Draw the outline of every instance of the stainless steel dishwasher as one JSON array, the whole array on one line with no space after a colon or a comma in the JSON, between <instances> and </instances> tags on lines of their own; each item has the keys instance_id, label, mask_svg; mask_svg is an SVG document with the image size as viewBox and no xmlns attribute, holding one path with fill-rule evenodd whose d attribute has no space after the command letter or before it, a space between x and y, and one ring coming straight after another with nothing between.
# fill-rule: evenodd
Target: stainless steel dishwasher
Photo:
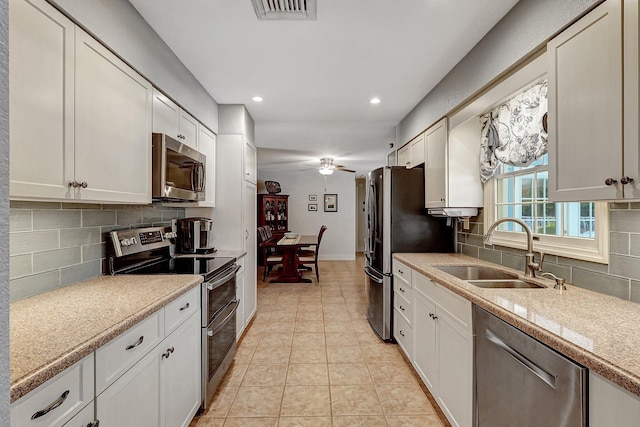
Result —
<instances>
[{"instance_id":1,"label":"stainless steel dishwasher","mask_svg":"<svg viewBox=\"0 0 640 427\"><path fill-rule=\"evenodd\" d=\"M586 391L587 377L587 369L568 359L526 334L474 304L475 350L475 370L476 374L475 405L475 427L538 427L543 426L566 427L585 427L587 423Z\"/></svg>"}]
</instances>

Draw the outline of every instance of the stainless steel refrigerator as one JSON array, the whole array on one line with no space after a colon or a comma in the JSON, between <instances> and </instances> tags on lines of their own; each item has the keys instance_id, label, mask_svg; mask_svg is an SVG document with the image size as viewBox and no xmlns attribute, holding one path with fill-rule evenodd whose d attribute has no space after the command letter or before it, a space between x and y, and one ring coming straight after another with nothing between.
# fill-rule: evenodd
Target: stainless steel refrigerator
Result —
<instances>
[{"instance_id":1,"label":"stainless steel refrigerator","mask_svg":"<svg viewBox=\"0 0 640 427\"><path fill-rule=\"evenodd\" d=\"M370 172L367 177L367 193L366 197L367 215L367 228L365 246L365 272L367 276L369 301L367 311L367 317L372 327L382 340L388 341L393 339L393 290L392 253L435 252L449 253L454 251L454 228L446 225L446 218L437 218L427 214L424 201L425 193L424 170L420 168L407 169L403 167L383 167Z\"/></svg>"}]
</instances>

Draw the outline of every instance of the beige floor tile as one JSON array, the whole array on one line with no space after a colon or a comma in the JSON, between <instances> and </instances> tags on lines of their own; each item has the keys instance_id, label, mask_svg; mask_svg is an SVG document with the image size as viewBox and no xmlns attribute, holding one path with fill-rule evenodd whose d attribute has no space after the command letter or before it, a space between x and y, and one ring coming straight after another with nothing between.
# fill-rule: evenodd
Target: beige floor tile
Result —
<instances>
[{"instance_id":1,"label":"beige floor tile","mask_svg":"<svg viewBox=\"0 0 640 427\"><path fill-rule=\"evenodd\" d=\"M283 387L246 387L240 386L229 411L228 417L240 418L249 417L278 417L280 410L280 406L282 401Z\"/></svg>"},{"instance_id":2,"label":"beige floor tile","mask_svg":"<svg viewBox=\"0 0 640 427\"><path fill-rule=\"evenodd\" d=\"M329 380L327 363L303 364L290 363L288 369L286 384L287 386L306 385L329 385Z\"/></svg>"},{"instance_id":3,"label":"beige floor tile","mask_svg":"<svg viewBox=\"0 0 640 427\"><path fill-rule=\"evenodd\" d=\"M330 385L332 412L333 416L348 415L382 415L382 408L374 387L369 385L350 385L348 386Z\"/></svg>"},{"instance_id":4,"label":"beige floor tile","mask_svg":"<svg viewBox=\"0 0 640 427\"><path fill-rule=\"evenodd\" d=\"M283 322L296 320L295 319L297 314L297 310L287 310L289 311L284 311L272 312L270 317L270 321L283 321Z\"/></svg>"},{"instance_id":5,"label":"beige floor tile","mask_svg":"<svg viewBox=\"0 0 640 427\"><path fill-rule=\"evenodd\" d=\"M257 348L259 349L266 346L291 346L293 338L293 331L289 332L274 332L264 333L260 339Z\"/></svg>"},{"instance_id":6,"label":"beige floor tile","mask_svg":"<svg viewBox=\"0 0 640 427\"><path fill-rule=\"evenodd\" d=\"M277 364L255 363L251 363L248 367L241 385L244 386L284 386L286 382L288 366L287 364Z\"/></svg>"},{"instance_id":7,"label":"beige floor tile","mask_svg":"<svg viewBox=\"0 0 640 427\"><path fill-rule=\"evenodd\" d=\"M282 401L281 416L331 416L331 406L328 386L290 386L286 385Z\"/></svg>"},{"instance_id":8,"label":"beige floor tile","mask_svg":"<svg viewBox=\"0 0 640 427\"><path fill-rule=\"evenodd\" d=\"M392 344L369 344L365 345L360 345L364 356L367 363L374 362L393 362L400 361L404 362L396 345Z\"/></svg>"},{"instance_id":9,"label":"beige floor tile","mask_svg":"<svg viewBox=\"0 0 640 427\"><path fill-rule=\"evenodd\" d=\"M435 414L435 411L429 402L426 396L417 383L415 384L390 384L376 385L376 389L385 414L386 415L402 415L425 414Z\"/></svg>"},{"instance_id":10,"label":"beige floor tile","mask_svg":"<svg viewBox=\"0 0 640 427\"><path fill-rule=\"evenodd\" d=\"M252 417L250 418L228 418L223 426L228 427L278 427L278 417L268 418Z\"/></svg>"},{"instance_id":11,"label":"beige floor tile","mask_svg":"<svg viewBox=\"0 0 640 427\"><path fill-rule=\"evenodd\" d=\"M354 333L347 331L343 332L325 332L327 346L344 346L353 345L358 343L357 337Z\"/></svg>"},{"instance_id":12,"label":"beige floor tile","mask_svg":"<svg viewBox=\"0 0 640 427\"><path fill-rule=\"evenodd\" d=\"M204 416L200 416L193 419L189 427L222 427L227 419L224 418L212 418Z\"/></svg>"},{"instance_id":13,"label":"beige floor tile","mask_svg":"<svg viewBox=\"0 0 640 427\"><path fill-rule=\"evenodd\" d=\"M294 321L295 317L293 319L287 320L274 321L269 323L264 329L263 333L292 333L294 329L295 323Z\"/></svg>"},{"instance_id":14,"label":"beige floor tile","mask_svg":"<svg viewBox=\"0 0 640 427\"><path fill-rule=\"evenodd\" d=\"M237 348L236 353L234 357L234 362L238 364L246 364L250 363L256 348L255 346L248 346L242 345Z\"/></svg>"},{"instance_id":15,"label":"beige floor tile","mask_svg":"<svg viewBox=\"0 0 640 427\"><path fill-rule=\"evenodd\" d=\"M356 338L360 345L364 346L369 345L377 345L382 342L380 338L372 330L370 331L360 332L356 332Z\"/></svg>"},{"instance_id":16,"label":"beige floor tile","mask_svg":"<svg viewBox=\"0 0 640 427\"><path fill-rule=\"evenodd\" d=\"M281 427L332 427L332 422L331 417L280 417L278 426Z\"/></svg>"},{"instance_id":17,"label":"beige floor tile","mask_svg":"<svg viewBox=\"0 0 640 427\"><path fill-rule=\"evenodd\" d=\"M322 301L323 305L328 304L345 304L345 302L344 298L341 294L340 296L324 296L322 297Z\"/></svg>"},{"instance_id":18,"label":"beige floor tile","mask_svg":"<svg viewBox=\"0 0 640 427\"><path fill-rule=\"evenodd\" d=\"M254 363L289 363L289 359L291 351L291 347L287 346L267 346L263 347L258 347L252 357L251 362Z\"/></svg>"},{"instance_id":19,"label":"beige floor tile","mask_svg":"<svg viewBox=\"0 0 640 427\"><path fill-rule=\"evenodd\" d=\"M356 346L327 346L327 355L328 363L364 363L364 358L360 346L354 345Z\"/></svg>"},{"instance_id":20,"label":"beige floor tile","mask_svg":"<svg viewBox=\"0 0 640 427\"><path fill-rule=\"evenodd\" d=\"M228 386L235 387L239 386L249 365L247 364L242 364L238 363L234 360L224 377L222 381L220 386Z\"/></svg>"},{"instance_id":21,"label":"beige floor tile","mask_svg":"<svg viewBox=\"0 0 640 427\"><path fill-rule=\"evenodd\" d=\"M332 427L386 427L387 425L383 416L333 416L333 422Z\"/></svg>"},{"instance_id":22,"label":"beige floor tile","mask_svg":"<svg viewBox=\"0 0 640 427\"><path fill-rule=\"evenodd\" d=\"M295 325L294 332L315 332L317 333L324 332L324 327L325 327L324 323L320 320L314 320L312 321L296 321Z\"/></svg>"},{"instance_id":23,"label":"beige floor tile","mask_svg":"<svg viewBox=\"0 0 640 427\"><path fill-rule=\"evenodd\" d=\"M291 348L290 363L327 363L327 352L325 347L297 347L295 346Z\"/></svg>"},{"instance_id":24,"label":"beige floor tile","mask_svg":"<svg viewBox=\"0 0 640 427\"><path fill-rule=\"evenodd\" d=\"M208 418L215 418L226 417L237 393L240 387L223 386L218 388L211 400L204 415Z\"/></svg>"},{"instance_id":25,"label":"beige floor tile","mask_svg":"<svg viewBox=\"0 0 640 427\"><path fill-rule=\"evenodd\" d=\"M255 347L259 342L262 335L262 333L256 333L254 334L250 334L252 335L247 334L243 336L241 342L238 343L238 348L242 346Z\"/></svg>"},{"instance_id":26,"label":"beige floor tile","mask_svg":"<svg viewBox=\"0 0 640 427\"><path fill-rule=\"evenodd\" d=\"M354 328L355 332L362 333L373 333L373 331L370 325L367 320L363 319L352 319L352 324Z\"/></svg>"},{"instance_id":27,"label":"beige floor tile","mask_svg":"<svg viewBox=\"0 0 640 427\"><path fill-rule=\"evenodd\" d=\"M335 321L324 321L324 331L328 333L337 333L354 332L353 326L351 321L341 321L343 322Z\"/></svg>"},{"instance_id":28,"label":"beige floor tile","mask_svg":"<svg viewBox=\"0 0 640 427\"><path fill-rule=\"evenodd\" d=\"M340 363L338 364L329 364L329 380L331 385L353 385L372 384L372 380L367 367L366 363Z\"/></svg>"},{"instance_id":29,"label":"beige floor tile","mask_svg":"<svg viewBox=\"0 0 640 427\"><path fill-rule=\"evenodd\" d=\"M386 416L387 424L390 427L442 427L443 425L439 419L436 415L404 415L400 416Z\"/></svg>"},{"instance_id":30,"label":"beige floor tile","mask_svg":"<svg viewBox=\"0 0 640 427\"><path fill-rule=\"evenodd\" d=\"M310 312L301 312L297 313L296 320L297 321L315 321L319 320L322 321L324 317L322 311L314 311Z\"/></svg>"},{"instance_id":31,"label":"beige floor tile","mask_svg":"<svg viewBox=\"0 0 640 427\"><path fill-rule=\"evenodd\" d=\"M296 332L293 336L293 347L325 347L325 334L321 332Z\"/></svg>"},{"instance_id":32,"label":"beige floor tile","mask_svg":"<svg viewBox=\"0 0 640 427\"><path fill-rule=\"evenodd\" d=\"M412 370L405 363L387 362L370 362L368 365L371 376L375 384L417 384L417 380Z\"/></svg>"}]
</instances>

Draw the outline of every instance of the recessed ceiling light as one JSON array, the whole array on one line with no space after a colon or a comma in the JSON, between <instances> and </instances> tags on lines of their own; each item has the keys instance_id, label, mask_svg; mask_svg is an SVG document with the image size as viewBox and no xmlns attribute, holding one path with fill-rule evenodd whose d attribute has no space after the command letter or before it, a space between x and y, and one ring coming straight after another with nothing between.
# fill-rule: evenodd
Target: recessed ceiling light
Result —
<instances>
[{"instance_id":1,"label":"recessed ceiling light","mask_svg":"<svg viewBox=\"0 0 640 427\"><path fill-rule=\"evenodd\" d=\"M262 102L263 100L263 98L259 96L254 96L252 99L253 101L258 102Z\"/></svg>"},{"instance_id":2,"label":"recessed ceiling light","mask_svg":"<svg viewBox=\"0 0 640 427\"><path fill-rule=\"evenodd\" d=\"M371 105L372 104L378 104L382 101L379 98L375 97L370 100Z\"/></svg>"}]
</instances>

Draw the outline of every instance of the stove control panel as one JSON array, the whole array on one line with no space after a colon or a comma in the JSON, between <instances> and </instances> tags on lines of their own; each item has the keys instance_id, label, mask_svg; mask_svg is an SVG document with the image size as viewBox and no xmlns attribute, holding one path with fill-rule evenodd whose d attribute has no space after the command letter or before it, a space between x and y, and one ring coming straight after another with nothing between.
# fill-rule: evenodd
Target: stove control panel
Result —
<instances>
[{"instance_id":1,"label":"stove control panel","mask_svg":"<svg viewBox=\"0 0 640 427\"><path fill-rule=\"evenodd\" d=\"M170 246L177 235L170 227L146 227L148 228L128 229L111 231L109 235L111 242L111 246L108 250L112 250L114 255L117 257L134 254L148 250L162 248Z\"/></svg>"}]
</instances>

